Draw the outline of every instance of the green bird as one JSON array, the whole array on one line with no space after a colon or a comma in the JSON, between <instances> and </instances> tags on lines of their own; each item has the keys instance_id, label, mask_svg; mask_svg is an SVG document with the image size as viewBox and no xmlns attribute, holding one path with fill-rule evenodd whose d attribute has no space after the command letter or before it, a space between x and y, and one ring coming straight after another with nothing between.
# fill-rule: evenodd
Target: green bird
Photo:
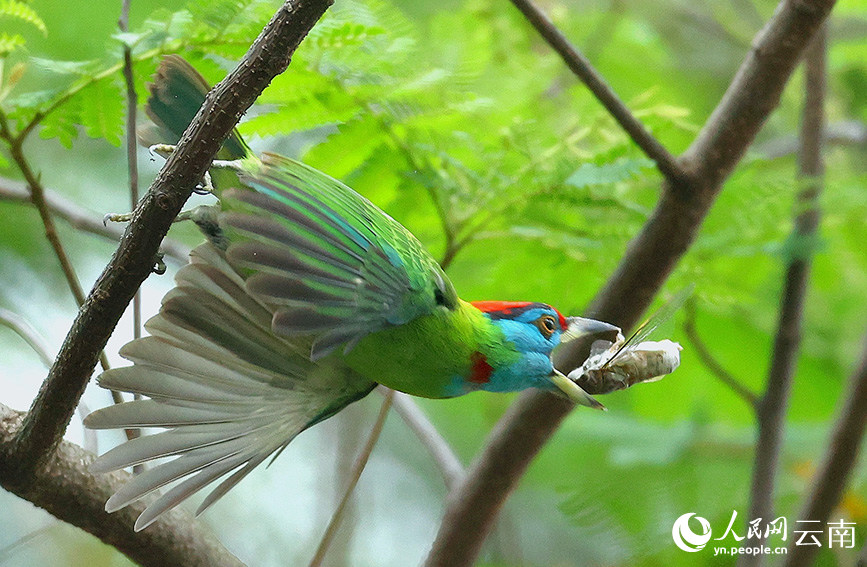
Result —
<instances>
[{"instance_id":1,"label":"green bird","mask_svg":"<svg viewBox=\"0 0 867 567\"><path fill-rule=\"evenodd\" d=\"M128 342L119 353L134 365L105 371L98 380L103 387L148 397L98 410L87 417L85 424L94 429L156 427L167 430L128 441L99 457L91 468L99 473L177 455L137 475L106 502L106 511L115 511L168 484L179 481L147 507L134 526L138 531L207 485L226 476L204 500L197 513L209 507L265 459L280 452L296 435L368 394L378 384L417 396L446 399L475 391L512 392L532 388L561 392L579 404L602 408L598 402L553 367L550 352L565 339L582 335L615 333L618 328L590 319L567 317L543 302L462 301L441 267L408 230L348 186L297 161L271 154L256 158L235 131L222 148L220 157L234 161L213 173L219 205L197 208L192 216L209 240L192 251L190 263L177 273L176 286L163 299L160 312L145 324L150 336ZM210 87L184 59L172 56L163 60L152 87L146 111L156 124L177 139L196 113Z\"/></svg>"}]
</instances>

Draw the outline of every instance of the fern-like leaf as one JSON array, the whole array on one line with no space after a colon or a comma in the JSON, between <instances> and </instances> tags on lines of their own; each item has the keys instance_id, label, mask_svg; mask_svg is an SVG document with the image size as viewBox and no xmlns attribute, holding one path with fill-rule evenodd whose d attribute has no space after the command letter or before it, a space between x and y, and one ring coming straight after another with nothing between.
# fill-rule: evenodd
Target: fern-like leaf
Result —
<instances>
[{"instance_id":1,"label":"fern-like leaf","mask_svg":"<svg viewBox=\"0 0 867 567\"><path fill-rule=\"evenodd\" d=\"M34 9L26 3L16 0L0 0L0 18L12 18L30 24L44 34L47 34L47 29L45 23Z\"/></svg>"}]
</instances>

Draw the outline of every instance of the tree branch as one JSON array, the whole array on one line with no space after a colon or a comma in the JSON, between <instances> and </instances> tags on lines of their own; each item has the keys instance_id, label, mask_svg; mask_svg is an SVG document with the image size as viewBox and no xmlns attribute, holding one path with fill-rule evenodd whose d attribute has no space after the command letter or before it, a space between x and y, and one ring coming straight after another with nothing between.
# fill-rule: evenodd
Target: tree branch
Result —
<instances>
[{"instance_id":1,"label":"tree branch","mask_svg":"<svg viewBox=\"0 0 867 567\"><path fill-rule=\"evenodd\" d=\"M824 525L829 519L840 500L856 463L867 424L867 340L865 340L865 347L859 367L851 376L848 387L841 395L842 405L827 445L828 449L821 466L813 478L812 486L799 515L799 519L820 521ZM783 567L807 567L814 564L815 553L819 550L811 546L795 545L793 540L790 544ZM861 557L867 557L863 552Z\"/></svg>"},{"instance_id":2,"label":"tree branch","mask_svg":"<svg viewBox=\"0 0 867 567\"><path fill-rule=\"evenodd\" d=\"M756 406L758 431L752 475L749 518L773 518L773 503L775 480L785 427L785 420L802 332L803 313L810 273L810 254L795 254L788 262L774 345L765 393ZM806 242L814 235L819 222L818 201L824 164L821 156L826 75L826 52L824 25L817 33L805 54L805 98L801 128L799 178L807 184L797 195L801 211L796 218L791 239ZM741 567L757 567L763 563L763 554L743 555L738 562Z\"/></svg>"},{"instance_id":3,"label":"tree branch","mask_svg":"<svg viewBox=\"0 0 867 567\"><path fill-rule=\"evenodd\" d=\"M754 410L758 402L758 396L738 379L723 367L719 361L715 358L699 335L696 326L695 302L690 300L685 303L686 318L683 328L696 354L708 370L719 380L750 405Z\"/></svg>"},{"instance_id":4,"label":"tree branch","mask_svg":"<svg viewBox=\"0 0 867 567\"><path fill-rule=\"evenodd\" d=\"M137 149L136 131L138 98L135 86L132 53L130 46L125 44L123 48L124 65L122 72L126 88L127 101L126 110L126 146L129 190L130 194L130 210L134 210L139 200ZM141 294L138 290L133 298L133 338L141 338ZM122 0L118 27L121 32L128 32L129 16L131 0Z\"/></svg>"},{"instance_id":5,"label":"tree branch","mask_svg":"<svg viewBox=\"0 0 867 567\"><path fill-rule=\"evenodd\" d=\"M521 12L546 41L561 57L572 72L579 77L633 140L657 166L665 178L671 180L681 176L682 168L668 151L645 127L631 112L582 53L578 51L542 11L530 0L510 0Z\"/></svg>"},{"instance_id":6,"label":"tree branch","mask_svg":"<svg viewBox=\"0 0 867 567\"><path fill-rule=\"evenodd\" d=\"M56 192L46 188L44 195L46 204L54 217L63 220L75 229L116 241L120 240L123 234L123 228L118 224L114 223L104 224L101 218ZM9 178L0 177L0 200L24 203L32 203L30 196L25 184ZM183 264L187 263L190 249L185 245L173 239L165 238L159 249L166 255Z\"/></svg>"},{"instance_id":7,"label":"tree branch","mask_svg":"<svg viewBox=\"0 0 867 567\"><path fill-rule=\"evenodd\" d=\"M661 199L647 224L633 240L616 270L589 309L589 315L628 328L635 324L691 242L725 181L779 100L784 87L809 40L833 8L834 0L812 1L783 0L771 20L754 41L754 45L713 114L681 160L688 174L673 182L666 182ZM428 567L459 567L472 564L500 509L535 455L574 406L560 398L539 392L523 393L495 427L481 453L471 466L465 480L451 493L442 524L426 563ZM555 361L560 370L570 370L578 366L587 347L574 341L555 352Z\"/></svg>"},{"instance_id":8,"label":"tree branch","mask_svg":"<svg viewBox=\"0 0 867 567\"><path fill-rule=\"evenodd\" d=\"M104 507L105 501L130 479L130 474L121 471L109 474L92 475L88 468L94 457L91 453L69 442L62 442L48 460L34 470L32 478L25 484L8 482L11 476L6 472L14 468L18 456L15 437L20 430L24 414L0 404L0 485L20 497L46 510L59 519L81 528L120 550L138 564L145 566L210 567L242 567L242 563L222 546L207 530L200 529L190 514L176 509L162 517L161 521L138 533L132 530L136 517L144 510L145 503L139 502L115 513L106 513Z\"/></svg>"},{"instance_id":9,"label":"tree branch","mask_svg":"<svg viewBox=\"0 0 867 567\"><path fill-rule=\"evenodd\" d=\"M98 355L139 286L151 272L159 245L177 214L206 170L221 144L242 115L274 77L286 68L294 50L330 4L330 0L288 0L280 8L237 67L209 93L203 106L134 213L117 250L82 307L51 370L15 438L13 465L0 470L0 482L24 492L32 481L33 476L58 444L97 360Z\"/></svg>"},{"instance_id":10,"label":"tree branch","mask_svg":"<svg viewBox=\"0 0 867 567\"><path fill-rule=\"evenodd\" d=\"M9 328L21 337L32 349L46 368L50 368L54 359L51 355L47 346L44 340L34 328L22 317L16 313L2 308L0 308L0 324Z\"/></svg>"},{"instance_id":11,"label":"tree branch","mask_svg":"<svg viewBox=\"0 0 867 567\"><path fill-rule=\"evenodd\" d=\"M447 489L451 490L464 476L465 470L463 465L448 443L417 404L409 395L397 392L394 397L392 404L395 411L415 434L428 451L442 474Z\"/></svg>"},{"instance_id":12,"label":"tree branch","mask_svg":"<svg viewBox=\"0 0 867 567\"><path fill-rule=\"evenodd\" d=\"M4 139L9 146L10 155L24 177L31 202L38 212L44 228L45 235L57 258L75 302L80 309L85 299L84 292L79 279L62 243L57 232L53 217L45 199L45 190L38 175L34 172L23 151L24 138L20 136L15 137L9 129L5 115L0 110L0 138ZM111 367L106 355L101 349L96 356L104 371ZM111 391L112 396L115 403L123 402L120 392Z\"/></svg>"},{"instance_id":13,"label":"tree branch","mask_svg":"<svg viewBox=\"0 0 867 567\"><path fill-rule=\"evenodd\" d=\"M395 395L395 391L389 389L383 395L383 399L378 416L364 445L356 458L349 476L349 482L343 493L336 509L330 520L325 532L308 567L321 567L330 544L336 535L344 516L354 490L366 466L370 456L381 434Z\"/></svg>"},{"instance_id":14,"label":"tree branch","mask_svg":"<svg viewBox=\"0 0 867 567\"><path fill-rule=\"evenodd\" d=\"M45 236L54 251L78 307L84 303L85 295L73 266L66 253L57 233L52 216L44 197L44 189L38 177L33 171L23 152L21 139L16 138L8 128L5 115L0 112L0 137L7 142L12 159L18 167L24 177L31 201L38 212L44 227Z\"/></svg>"}]
</instances>

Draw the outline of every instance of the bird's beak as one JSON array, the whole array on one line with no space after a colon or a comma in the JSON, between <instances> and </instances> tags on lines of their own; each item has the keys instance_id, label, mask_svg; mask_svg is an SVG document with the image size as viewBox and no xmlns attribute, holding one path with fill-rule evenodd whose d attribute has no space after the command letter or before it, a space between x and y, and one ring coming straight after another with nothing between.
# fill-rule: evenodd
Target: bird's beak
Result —
<instances>
[{"instance_id":1,"label":"bird's beak","mask_svg":"<svg viewBox=\"0 0 867 567\"><path fill-rule=\"evenodd\" d=\"M550 381L569 399L575 403L596 409L606 410L607 408L570 379L555 368L549 376Z\"/></svg>"},{"instance_id":2,"label":"bird's beak","mask_svg":"<svg viewBox=\"0 0 867 567\"><path fill-rule=\"evenodd\" d=\"M609 339L615 341L621 330L616 326L597 320L579 317L566 317L567 329L561 335L560 343L583 338ZM605 406L599 402L573 381L559 371L554 369L548 377L552 384L569 399L575 403L597 409L606 410ZM587 347L589 353L589 340Z\"/></svg>"},{"instance_id":3,"label":"bird's beak","mask_svg":"<svg viewBox=\"0 0 867 567\"><path fill-rule=\"evenodd\" d=\"M567 329L561 336L561 343L589 336L596 336L596 338L609 338L604 335L610 335L610 339L613 343L621 329L611 324L596 320L580 317L566 317Z\"/></svg>"}]
</instances>

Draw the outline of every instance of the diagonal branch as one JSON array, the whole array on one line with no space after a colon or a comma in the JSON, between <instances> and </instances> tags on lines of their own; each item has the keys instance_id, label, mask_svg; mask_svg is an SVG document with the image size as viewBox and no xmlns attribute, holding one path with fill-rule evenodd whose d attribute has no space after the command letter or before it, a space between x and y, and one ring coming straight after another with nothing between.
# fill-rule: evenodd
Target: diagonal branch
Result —
<instances>
[{"instance_id":1,"label":"diagonal branch","mask_svg":"<svg viewBox=\"0 0 867 567\"><path fill-rule=\"evenodd\" d=\"M463 465L449 443L440 433L418 405L409 395L396 392L392 403L394 410L403 420L429 452L443 477L446 488L450 490L456 486L459 481L463 479L465 472Z\"/></svg>"},{"instance_id":2,"label":"diagonal branch","mask_svg":"<svg viewBox=\"0 0 867 567\"><path fill-rule=\"evenodd\" d=\"M749 518L772 518L774 513L773 503L775 482L785 429L785 422L802 332L803 316L811 265L809 242L815 234L819 222L818 199L822 184L821 178L824 168L821 154L826 76L826 47L824 25L809 46L805 56L805 97L800 140L799 178L805 183L798 195L800 214L796 217L790 240L797 243L794 248L805 248L802 252L793 256L788 262L781 301L777 328L765 392L756 405L756 414L758 430L752 474ZM743 555L737 564L741 567L757 567L763 563L764 554Z\"/></svg>"},{"instance_id":3,"label":"diagonal branch","mask_svg":"<svg viewBox=\"0 0 867 567\"><path fill-rule=\"evenodd\" d=\"M54 252L77 306L81 308L85 299L84 292L71 260L60 240L50 209L47 204L45 196L45 190L40 180L40 176L35 173L23 151L24 138L14 136L8 127L6 116L0 110L0 137L7 142L12 159L20 170L26 182L30 200L38 212L44 228L45 236ZM101 350L98 354L99 362L104 371L110 368L107 355ZM112 396L115 403L119 403L123 401L120 393L112 390Z\"/></svg>"},{"instance_id":4,"label":"diagonal branch","mask_svg":"<svg viewBox=\"0 0 867 567\"><path fill-rule=\"evenodd\" d=\"M511 0L546 41L561 57L566 64L584 83L634 141L656 165L666 179L673 180L682 175L682 168L668 151L645 127L631 112L582 53L578 51L542 11L530 0Z\"/></svg>"},{"instance_id":5,"label":"diagonal branch","mask_svg":"<svg viewBox=\"0 0 867 567\"><path fill-rule=\"evenodd\" d=\"M663 195L649 221L631 243L617 269L589 308L589 315L628 328L635 324L691 243L726 179L778 102L784 87L808 42L830 12L835 0L812 1L783 0L767 26L761 31L721 101L681 161L688 174L665 184ZM495 427L484 449L469 469L466 479L450 496L443 521L426 563L428 567L460 567L472 564L500 509L535 455L572 409L572 404L548 394L532 392L521 395ZM560 369L570 370L580 365L586 346L573 342L556 352L555 362Z\"/></svg>"},{"instance_id":6,"label":"diagonal branch","mask_svg":"<svg viewBox=\"0 0 867 567\"><path fill-rule=\"evenodd\" d=\"M43 224L46 238L54 251L75 300L79 308L84 302L85 296L76 272L60 240L49 208L46 202L44 189L37 174L31 168L29 162L23 153L22 140L15 137L9 129L5 115L0 112L0 138L7 142L12 159L16 164L24 177L29 194L30 200L37 210Z\"/></svg>"},{"instance_id":7,"label":"diagonal branch","mask_svg":"<svg viewBox=\"0 0 867 567\"><path fill-rule=\"evenodd\" d=\"M685 305L686 318L683 327L684 331L690 342L693 350L704 365L717 379L727 386L754 409L758 402L758 396L740 380L723 367L721 363L715 358L699 335L696 325L695 300L688 300Z\"/></svg>"},{"instance_id":8,"label":"diagonal branch","mask_svg":"<svg viewBox=\"0 0 867 567\"><path fill-rule=\"evenodd\" d=\"M347 510L352 495L381 434L396 392L387 388L383 395L383 399L378 416L364 445L357 456L349 475L349 481L331 518L324 534L308 567L321 567L331 543L334 539Z\"/></svg>"},{"instance_id":9,"label":"diagonal branch","mask_svg":"<svg viewBox=\"0 0 867 567\"><path fill-rule=\"evenodd\" d=\"M149 190L136 209L117 250L82 307L51 370L15 438L15 459L0 471L0 479L4 484L26 490L36 470L50 457L60 440L97 360L98 355L139 286L151 272L158 248L169 227L209 165L223 141L242 115L274 77L288 66L292 53L330 4L330 0L287 0L279 9L240 63L211 93Z\"/></svg>"}]
</instances>

